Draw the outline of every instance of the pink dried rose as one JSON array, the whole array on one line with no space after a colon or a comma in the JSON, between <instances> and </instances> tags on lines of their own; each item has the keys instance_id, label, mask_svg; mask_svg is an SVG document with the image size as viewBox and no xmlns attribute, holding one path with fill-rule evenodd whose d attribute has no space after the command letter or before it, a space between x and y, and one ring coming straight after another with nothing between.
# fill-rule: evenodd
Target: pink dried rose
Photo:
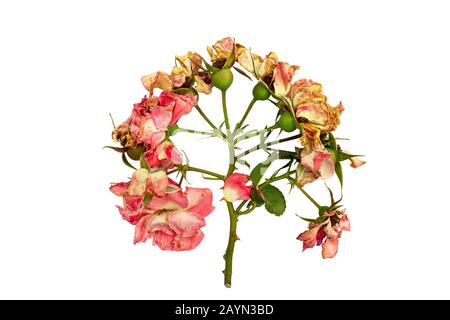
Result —
<instances>
[{"instance_id":1,"label":"pink dried rose","mask_svg":"<svg viewBox=\"0 0 450 320\"><path fill-rule=\"evenodd\" d=\"M176 56L176 59L180 66L175 66L172 70L171 76L174 88L179 88L184 86L188 83L194 81L195 83L194 89L201 93L210 94L212 89L211 76L209 72L202 71L200 67L202 63L202 59L200 55L192 52L188 52L187 54L180 56Z\"/></svg>"},{"instance_id":2,"label":"pink dried rose","mask_svg":"<svg viewBox=\"0 0 450 320\"><path fill-rule=\"evenodd\" d=\"M334 257L338 253L339 239L343 231L350 231L350 223L346 214L345 215L345 210L333 210L333 211L325 213L326 219L325 221L318 223L310 223L309 228L298 236L297 239L303 242L303 251L307 249L312 248L315 246L322 246L322 257L325 259Z\"/></svg>"},{"instance_id":3,"label":"pink dried rose","mask_svg":"<svg viewBox=\"0 0 450 320\"><path fill-rule=\"evenodd\" d=\"M191 250L197 247L204 237L204 233L200 230L205 224L205 217L213 211L212 200L212 192L208 189L187 187L185 192L169 192L163 197L155 197L151 200L147 210L136 225L135 238L134 240L135 244L153 238L153 245L157 245L163 250L180 251Z\"/></svg>"},{"instance_id":4,"label":"pink dried rose","mask_svg":"<svg viewBox=\"0 0 450 320\"><path fill-rule=\"evenodd\" d=\"M234 41L231 37L227 37L217 41L212 47L207 47L208 54L209 54L212 62L214 66L218 67L222 67L222 66L228 58L230 55L233 49L234 45Z\"/></svg>"},{"instance_id":5,"label":"pink dried rose","mask_svg":"<svg viewBox=\"0 0 450 320\"><path fill-rule=\"evenodd\" d=\"M305 133L301 139L301 141L305 148L309 149L313 149L317 147L321 144L320 139L320 134L334 131L340 123L340 116L344 109L344 108L340 102L336 107L330 106L327 101L327 97L322 92L322 85L311 80L301 79L293 83L289 95L293 106L297 116L300 120Z\"/></svg>"},{"instance_id":6,"label":"pink dried rose","mask_svg":"<svg viewBox=\"0 0 450 320\"><path fill-rule=\"evenodd\" d=\"M134 104L133 110L129 118L123 123L113 130L113 140L118 141L125 147L136 147L136 145L142 143L148 146L155 146L164 140L169 125L172 118L172 112L158 105L158 98L154 96L144 97L140 103Z\"/></svg>"},{"instance_id":7,"label":"pink dried rose","mask_svg":"<svg viewBox=\"0 0 450 320\"><path fill-rule=\"evenodd\" d=\"M305 168L302 174L303 178L309 182L316 180L311 177L317 178L320 177L325 180L330 178L334 175L335 167L333 159L332 154L322 147L318 148L318 149L308 152L304 149L302 150L301 155L301 167ZM306 183L302 183L303 185Z\"/></svg>"},{"instance_id":8,"label":"pink dried rose","mask_svg":"<svg viewBox=\"0 0 450 320\"><path fill-rule=\"evenodd\" d=\"M170 120L169 125L173 125L184 115L189 114L197 102L197 96L192 93L182 94L178 94L168 91L163 91L159 97L159 104L165 108L165 110L169 110L172 114L172 116Z\"/></svg>"},{"instance_id":9,"label":"pink dried rose","mask_svg":"<svg viewBox=\"0 0 450 320\"><path fill-rule=\"evenodd\" d=\"M146 161L151 168L159 168L168 169L173 168L174 165L178 165L182 163L182 156L171 141L164 141L155 147L157 148L152 148L145 152L143 156Z\"/></svg>"},{"instance_id":10,"label":"pink dried rose","mask_svg":"<svg viewBox=\"0 0 450 320\"><path fill-rule=\"evenodd\" d=\"M130 182L113 184L110 188L111 192L118 196L123 197L123 207L117 206L123 218L132 224L136 223L142 215L145 208L143 208L144 198L147 195L163 196L165 193L169 185L169 180L165 171L160 170L160 171L151 172L144 168L135 171Z\"/></svg>"},{"instance_id":11,"label":"pink dried rose","mask_svg":"<svg viewBox=\"0 0 450 320\"><path fill-rule=\"evenodd\" d=\"M247 185L250 179L248 175L238 173L234 173L226 178L223 189L224 193L224 197L225 201L229 202L233 202L237 200L246 200L250 199L251 189L254 187L251 185Z\"/></svg>"}]
</instances>

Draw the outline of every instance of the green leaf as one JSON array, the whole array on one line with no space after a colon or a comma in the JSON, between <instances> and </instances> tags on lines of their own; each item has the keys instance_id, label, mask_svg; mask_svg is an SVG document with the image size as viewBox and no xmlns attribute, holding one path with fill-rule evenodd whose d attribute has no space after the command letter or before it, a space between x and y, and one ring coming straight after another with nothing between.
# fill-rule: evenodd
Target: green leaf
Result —
<instances>
[{"instance_id":1,"label":"green leaf","mask_svg":"<svg viewBox=\"0 0 450 320\"><path fill-rule=\"evenodd\" d=\"M210 64L202 57L201 58L202 60L205 65L206 69L211 72L215 72L219 70L219 69L215 67Z\"/></svg>"},{"instance_id":2,"label":"green leaf","mask_svg":"<svg viewBox=\"0 0 450 320\"><path fill-rule=\"evenodd\" d=\"M143 199L142 206L142 212L145 209L150 202L153 196L151 193L146 193Z\"/></svg>"},{"instance_id":3,"label":"green leaf","mask_svg":"<svg viewBox=\"0 0 450 320\"><path fill-rule=\"evenodd\" d=\"M342 161L347 160L354 157L363 156L361 155L354 155L346 153L341 151L337 151L336 154L337 152L337 159L338 161Z\"/></svg>"},{"instance_id":4,"label":"green leaf","mask_svg":"<svg viewBox=\"0 0 450 320\"><path fill-rule=\"evenodd\" d=\"M122 153L126 152L127 149L125 148L110 146L104 146L103 149L107 148L110 149L111 149L117 152Z\"/></svg>"},{"instance_id":5,"label":"green leaf","mask_svg":"<svg viewBox=\"0 0 450 320\"><path fill-rule=\"evenodd\" d=\"M258 185L262 178L265 173L269 167L271 163L272 162L266 162L266 161L259 164L252 170L250 174L250 178L252 182L255 186Z\"/></svg>"},{"instance_id":6,"label":"green leaf","mask_svg":"<svg viewBox=\"0 0 450 320\"><path fill-rule=\"evenodd\" d=\"M251 199L255 204L258 207L262 206L264 203L264 199L262 198L260 194L256 189L257 188L252 188L251 191Z\"/></svg>"},{"instance_id":7,"label":"green leaf","mask_svg":"<svg viewBox=\"0 0 450 320\"><path fill-rule=\"evenodd\" d=\"M234 69L239 73L247 78L251 81L253 81L253 79L243 70L237 67L233 66L233 70Z\"/></svg>"},{"instance_id":8,"label":"green leaf","mask_svg":"<svg viewBox=\"0 0 450 320\"><path fill-rule=\"evenodd\" d=\"M303 220L307 222L314 223L316 222L316 219L306 218L301 216L297 214L296 215L296 216Z\"/></svg>"},{"instance_id":9,"label":"green leaf","mask_svg":"<svg viewBox=\"0 0 450 320\"><path fill-rule=\"evenodd\" d=\"M274 160L288 160L296 158L296 154L297 153L283 150L278 150L274 152L265 160L265 161L257 165L252 171L250 175L251 180L254 185L258 185L264 175ZM288 166L290 165L288 164L277 170L277 172L278 172Z\"/></svg>"},{"instance_id":10,"label":"green leaf","mask_svg":"<svg viewBox=\"0 0 450 320\"><path fill-rule=\"evenodd\" d=\"M297 156L296 152L289 151L283 150L278 150L278 158L280 159L287 160L292 159L296 159L297 157Z\"/></svg>"},{"instance_id":11,"label":"green leaf","mask_svg":"<svg viewBox=\"0 0 450 320\"><path fill-rule=\"evenodd\" d=\"M122 160L124 163L126 165L131 168L135 170L138 170L132 165L131 165L127 158L125 153L123 153L122 156Z\"/></svg>"},{"instance_id":12,"label":"green leaf","mask_svg":"<svg viewBox=\"0 0 450 320\"><path fill-rule=\"evenodd\" d=\"M335 164L335 171L340 183L341 187L342 190L343 184L343 175L342 166L340 162L339 162Z\"/></svg>"},{"instance_id":13,"label":"green leaf","mask_svg":"<svg viewBox=\"0 0 450 320\"><path fill-rule=\"evenodd\" d=\"M286 202L284 197L281 191L277 188L271 185L266 185L260 189L263 195L266 210L271 213L277 216L281 216L284 212L286 208Z\"/></svg>"}]
</instances>

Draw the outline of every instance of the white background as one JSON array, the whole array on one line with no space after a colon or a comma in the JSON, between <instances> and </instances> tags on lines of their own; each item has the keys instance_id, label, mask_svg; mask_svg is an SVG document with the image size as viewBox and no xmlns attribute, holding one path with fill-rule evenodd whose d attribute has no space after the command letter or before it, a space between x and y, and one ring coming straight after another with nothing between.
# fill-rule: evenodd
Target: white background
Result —
<instances>
[{"instance_id":1,"label":"white background","mask_svg":"<svg viewBox=\"0 0 450 320\"><path fill-rule=\"evenodd\" d=\"M258 1L191 1L1 1L0 8L0 116L1 123L0 192L0 298L141 298L145 299L208 298L302 299L325 298L450 298L448 158L449 84L450 62L448 8L445 1ZM181 253L163 252L149 243L133 246L133 227L122 220L115 207L121 201L107 190L110 182L126 180L132 172L123 166L118 155L101 147L110 143L111 125L108 112L119 122L127 118L132 106L145 94L139 76L158 70L170 71L175 55L194 49L206 56L206 46L229 34L263 56L272 49L285 61L303 66L296 76L310 78L322 83L331 103L342 101L346 108L337 135L352 138L342 145L352 152L365 154L368 164L357 171L345 165L345 202L352 225L352 231L343 235L338 256L332 260L321 260L319 248L302 253L300 242L294 238L307 226L294 213L314 216L313 208L297 190L290 195L286 214L279 218L260 210L240 220L232 290L222 287L223 254L227 239L227 216L217 182L203 182L196 174L189 176L193 186L214 188L216 210L207 219L206 238L195 251ZM226 165L226 147L218 141L180 135L175 137L178 146L188 153L192 164L224 172ZM237 121L249 101L251 83L238 79L230 91L230 112L233 121ZM257 104L250 117L253 127L270 122L276 112L269 104ZM200 101L206 113L217 121L221 120L218 92ZM195 112L179 121L186 128L207 128ZM319 183L308 189L320 199L326 200L324 186Z\"/></svg>"}]
</instances>

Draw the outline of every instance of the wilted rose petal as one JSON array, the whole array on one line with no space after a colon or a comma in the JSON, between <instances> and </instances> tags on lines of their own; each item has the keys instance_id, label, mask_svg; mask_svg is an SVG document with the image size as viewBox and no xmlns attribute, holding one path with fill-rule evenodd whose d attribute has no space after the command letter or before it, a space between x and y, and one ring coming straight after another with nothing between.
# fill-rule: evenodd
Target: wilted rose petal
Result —
<instances>
[{"instance_id":1,"label":"wilted rose petal","mask_svg":"<svg viewBox=\"0 0 450 320\"><path fill-rule=\"evenodd\" d=\"M228 202L232 202L238 200L246 200L250 198L251 188L252 190L253 186L248 186L246 185L250 178L248 175L237 173L233 173L225 180L224 189L224 199Z\"/></svg>"}]
</instances>

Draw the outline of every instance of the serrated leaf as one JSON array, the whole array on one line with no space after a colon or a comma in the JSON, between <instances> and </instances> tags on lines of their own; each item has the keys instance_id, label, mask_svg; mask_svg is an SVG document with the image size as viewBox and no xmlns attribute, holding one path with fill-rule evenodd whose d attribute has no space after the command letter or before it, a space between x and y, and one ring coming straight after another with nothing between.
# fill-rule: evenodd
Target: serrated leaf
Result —
<instances>
[{"instance_id":1,"label":"serrated leaf","mask_svg":"<svg viewBox=\"0 0 450 320\"><path fill-rule=\"evenodd\" d=\"M125 153L123 153L122 156L122 160L124 163L126 165L131 168L135 170L138 170L132 165L131 165L127 158Z\"/></svg>"},{"instance_id":2,"label":"serrated leaf","mask_svg":"<svg viewBox=\"0 0 450 320\"><path fill-rule=\"evenodd\" d=\"M251 191L251 199L255 204L258 207L262 206L264 203L264 201L260 194L256 189L257 188L252 188Z\"/></svg>"},{"instance_id":3,"label":"serrated leaf","mask_svg":"<svg viewBox=\"0 0 450 320\"><path fill-rule=\"evenodd\" d=\"M272 185L266 185L260 189L263 195L263 198L265 203L265 207L268 212L273 214L277 216L281 216L284 212L286 208L286 202L284 197L281 191L277 188Z\"/></svg>"},{"instance_id":4,"label":"serrated leaf","mask_svg":"<svg viewBox=\"0 0 450 320\"><path fill-rule=\"evenodd\" d=\"M103 149L107 148L110 149L111 149L117 152L122 153L126 152L127 149L125 148L110 146L104 146Z\"/></svg>"},{"instance_id":5,"label":"serrated leaf","mask_svg":"<svg viewBox=\"0 0 450 320\"><path fill-rule=\"evenodd\" d=\"M343 175L342 166L340 162L339 162L335 164L335 172L339 180L341 187L342 190L343 186Z\"/></svg>"}]
</instances>

